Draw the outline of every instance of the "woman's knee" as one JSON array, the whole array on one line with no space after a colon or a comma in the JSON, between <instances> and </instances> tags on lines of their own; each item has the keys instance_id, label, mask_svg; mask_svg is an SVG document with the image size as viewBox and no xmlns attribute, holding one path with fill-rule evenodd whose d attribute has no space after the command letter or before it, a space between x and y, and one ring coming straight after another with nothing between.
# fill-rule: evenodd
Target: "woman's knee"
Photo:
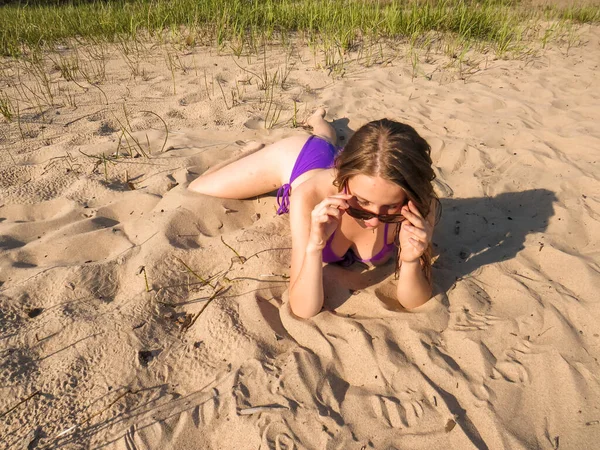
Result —
<instances>
[{"instance_id":1,"label":"woman's knee","mask_svg":"<svg viewBox=\"0 0 600 450\"><path fill-rule=\"evenodd\" d=\"M188 186L187 190L194 192L207 195L213 195L211 192L211 185L207 181L208 175L202 174L191 182Z\"/></svg>"}]
</instances>

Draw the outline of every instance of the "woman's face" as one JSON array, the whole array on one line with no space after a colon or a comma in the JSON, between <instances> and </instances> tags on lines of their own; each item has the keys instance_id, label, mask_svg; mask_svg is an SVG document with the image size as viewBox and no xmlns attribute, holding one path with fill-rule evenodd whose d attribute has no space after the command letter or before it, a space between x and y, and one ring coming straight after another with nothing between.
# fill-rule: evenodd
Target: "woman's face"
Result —
<instances>
[{"instance_id":1,"label":"woman's face","mask_svg":"<svg viewBox=\"0 0 600 450\"><path fill-rule=\"evenodd\" d=\"M376 214L399 214L402 206L406 204L408 200L406 193L399 185L379 177L372 177L364 175L355 175L347 181L348 193L354 196L349 200L351 206ZM368 220L358 221L367 228L373 228L379 226L379 219L375 217Z\"/></svg>"}]
</instances>

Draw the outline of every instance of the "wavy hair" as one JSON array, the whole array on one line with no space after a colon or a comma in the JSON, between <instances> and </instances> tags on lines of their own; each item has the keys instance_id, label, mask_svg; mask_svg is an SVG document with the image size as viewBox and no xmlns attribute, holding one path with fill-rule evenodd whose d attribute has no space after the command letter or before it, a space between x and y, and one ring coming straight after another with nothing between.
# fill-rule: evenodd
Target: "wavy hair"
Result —
<instances>
[{"instance_id":1,"label":"wavy hair","mask_svg":"<svg viewBox=\"0 0 600 450\"><path fill-rule=\"evenodd\" d=\"M409 199L414 203L423 217L427 217L433 204L436 206L436 223L441 212L439 200L433 189L432 183L436 176L432 168L431 149L428 143L409 125L387 119L382 119L367 123L357 130L335 159L336 176L333 184L341 191L352 177L359 174L381 178L399 185L404 191ZM431 282L431 269L432 249L430 244L420 259L427 279ZM398 231L397 227L395 244L399 247ZM399 264L397 259L396 276L398 276Z\"/></svg>"}]
</instances>

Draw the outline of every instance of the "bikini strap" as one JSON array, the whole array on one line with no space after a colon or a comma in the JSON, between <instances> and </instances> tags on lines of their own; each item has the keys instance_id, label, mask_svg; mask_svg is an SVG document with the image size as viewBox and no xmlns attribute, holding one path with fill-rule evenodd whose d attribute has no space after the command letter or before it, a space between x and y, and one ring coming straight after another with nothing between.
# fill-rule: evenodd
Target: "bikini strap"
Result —
<instances>
[{"instance_id":1,"label":"bikini strap","mask_svg":"<svg viewBox=\"0 0 600 450\"><path fill-rule=\"evenodd\" d=\"M277 201L278 207L277 214L280 215L289 212L290 199L289 199L291 192L291 185L288 183L283 185L278 189L277 196Z\"/></svg>"}]
</instances>

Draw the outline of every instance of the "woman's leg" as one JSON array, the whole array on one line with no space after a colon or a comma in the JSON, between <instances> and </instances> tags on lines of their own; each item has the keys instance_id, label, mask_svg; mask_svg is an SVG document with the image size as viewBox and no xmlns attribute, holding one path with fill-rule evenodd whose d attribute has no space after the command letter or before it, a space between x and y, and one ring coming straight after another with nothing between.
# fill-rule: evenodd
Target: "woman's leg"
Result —
<instances>
[{"instance_id":1,"label":"woman's leg","mask_svg":"<svg viewBox=\"0 0 600 450\"><path fill-rule=\"evenodd\" d=\"M305 135L300 135L287 138L274 143L223 166L218 166L210 169L190 183L188 189L199 193L216 197L242 199L261 195L272 191L289 182L290 177L298 155L309 137ZM324 118L326 112L324 108L319 108L306 120L306 124L312 127L314 135L327 139L332 145L337 145L337 137L334 129ZM305 181L299 178L299 182Z\"/></svg>"},{"instance_id":2,"label":"woman's leg","mask_svg":"<svg viewBox=\"0 0 600 450\"><path fill-rule=\"evenodd\" d=\"M312 127L312 134L322 138L324 138L337 147L337 135L334 129L331 124L324 119L326 112L324 108L319 108L304 122L308 125Z\"/></svg>"},{"instance_id":3,"label":"woman's leg","mask_svg":"<svg viewBox=\"0 0 600 450\"><path fill-rule=\"evenodd\" d=\"M228 159L215 164L206 170L202 175L207 175L239 160L248 156L265 147L265 144L255 141L251 141L244 144L241 150L237 155L233 156ZM239 144L239 140L236 144Z\"/></svg>"},{"instance_id":4,"label":"woman's leg","mask_svg":"<svg viewBox=\"0 0 600 450\"><path fill-rule=\"evenodd\" d=\"M289 177L298 155L309 136L303 135L291 137L278 141L222 167L215 170L210 170L200 176L190 183L188 189L195 192L216 197L242 199L261 195L272 191L289 182Z\"/></svg>"}]
</instances>

